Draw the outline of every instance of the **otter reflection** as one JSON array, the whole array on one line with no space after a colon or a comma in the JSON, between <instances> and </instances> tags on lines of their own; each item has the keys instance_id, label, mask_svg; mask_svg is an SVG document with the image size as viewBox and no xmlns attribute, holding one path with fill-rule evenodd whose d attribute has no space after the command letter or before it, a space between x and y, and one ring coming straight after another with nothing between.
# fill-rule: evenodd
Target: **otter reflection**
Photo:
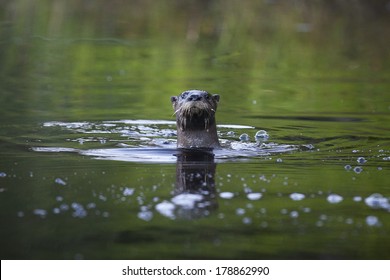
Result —
<instances>
[{"instance_id":1,"label":"otter reflection","mask_svg":"<svg viewBox=\"0 0 390 280\"><path fill-rule=\"evenodd\" d=\"M192 219L207 216L218 207L216 196L215 183L215 179L216 164L214 161L214 155L211 149L179 149L175 155L177 157L176 176L176 186L174 192L174 196L172 200L176 206L175 216L178 218Z\"/></svg>"}]
</instances>

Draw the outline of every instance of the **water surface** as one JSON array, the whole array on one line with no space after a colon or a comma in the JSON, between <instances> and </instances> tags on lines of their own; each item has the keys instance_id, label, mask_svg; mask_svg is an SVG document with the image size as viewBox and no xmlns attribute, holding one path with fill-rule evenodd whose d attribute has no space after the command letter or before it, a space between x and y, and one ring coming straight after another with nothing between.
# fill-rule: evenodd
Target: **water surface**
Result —
<instances>
[{"instance_id":1,"label":"water surface","mask_svg":"<svg viewBox=\"0 0 390 280\"><path fill-rule=\"evenodd\" d=\"M125 7L116 1L97 1L93 7L87 2L49 5L49 1L35 5L21 0L6 4L1 16L0 122L0 233L1 257L5 259L371 259L389 259L390 207L390 96L388 37L388 12L385 4L358 4L348 7L337 1L307 5L307 1L264 1L248 1L246 6L227 1L193 2L184 7L178 1L166 6L142 1ZM176 149L176 130L170 96L195 88L222 95L217 113L218 133L223 146L222 150L191 152ZM256 132L264 130L269 138L256 141Z\"/></svg>"}]
</instances>

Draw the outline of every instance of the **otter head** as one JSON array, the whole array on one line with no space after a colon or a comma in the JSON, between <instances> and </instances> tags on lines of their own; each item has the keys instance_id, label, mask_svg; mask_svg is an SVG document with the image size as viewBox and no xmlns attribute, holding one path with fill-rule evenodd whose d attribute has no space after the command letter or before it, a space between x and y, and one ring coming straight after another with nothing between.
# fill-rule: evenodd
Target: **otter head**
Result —
<instances>
[{"instance_id":1,"label":"otter head","mask_svg":"<svg viewBox=\"0 0 390 280\"><path fill-rule=\"evenodd\" d=\"M217 135L215 117L218 101L219 103L219 95L216 94L212 95L205 91L197 90L190 90L182 93L178 96L171 97L171 99L176 117L177 126L178 146L180 148L210 148L219 147L219 143Z\"/></svg>"}]
</instances>

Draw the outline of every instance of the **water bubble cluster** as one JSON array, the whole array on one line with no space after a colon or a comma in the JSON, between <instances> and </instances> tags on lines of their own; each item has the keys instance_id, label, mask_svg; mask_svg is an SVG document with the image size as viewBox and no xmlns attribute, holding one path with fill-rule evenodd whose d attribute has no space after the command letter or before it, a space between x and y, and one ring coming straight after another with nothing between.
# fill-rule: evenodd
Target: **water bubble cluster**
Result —
<instances>
[{"instance_id":1,"label":"water bubble cluster","mask_svg":"<svg viewBox=\"0 0 390 280\"><path fill-rule=\"evenodd\" d=\"M375 193L364 199L365 204L371 208L376 209L384 209L390 211L390 204L389 199L378 193Z\"/></svg>"}]
</instances>

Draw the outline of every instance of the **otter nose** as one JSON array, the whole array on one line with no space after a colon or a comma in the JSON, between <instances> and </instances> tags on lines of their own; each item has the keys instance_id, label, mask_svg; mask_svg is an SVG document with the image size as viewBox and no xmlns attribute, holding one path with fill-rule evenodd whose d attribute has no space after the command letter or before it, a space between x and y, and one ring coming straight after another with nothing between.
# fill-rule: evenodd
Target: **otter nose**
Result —
<instances>
[{"instance_id":1,"label":"otter nose","mask_svg":"<svg viewBox=\"0 0 390 280\"><path fill-rule=\"evenodd\" d=\"M189 102L190 101L200 101L202 98L202 96L198 94L194 93L192 94L187 98Z\"/></svg>"}]
</instances>

